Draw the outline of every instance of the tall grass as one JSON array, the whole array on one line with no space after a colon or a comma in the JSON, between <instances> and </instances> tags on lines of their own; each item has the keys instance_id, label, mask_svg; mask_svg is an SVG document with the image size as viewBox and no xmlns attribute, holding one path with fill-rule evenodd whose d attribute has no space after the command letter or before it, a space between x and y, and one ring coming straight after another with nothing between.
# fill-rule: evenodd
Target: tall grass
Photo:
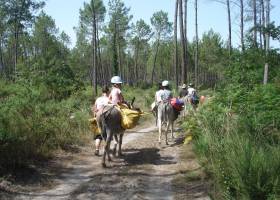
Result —
<instances>
[{"instance_id":1,"label":"tall grass","mask_svg":"<svg viewBox=\"0 0 280 200\"><path fill-rule=\"evenodd\" d=\"M0 82L0 171L8 168L12 169L18 166L26 165L38 159L51 156L54 151L58 149L62 149L66 150L73 145L80 145L92 140L92 134L89 128L89 124L88 120L91 116L90 108L94 99L92 93L93 89L89 86L81 90L77 90L70 96L66 98L53 99L53 95L49 95L49 90L43 85L35 86L31 86L25 83L10 83ZM153 88L146 90L128 87L124 87L123 92L126 99L131 101L132 97L136 97L135 105L144 110L149 109L150 104L153 100L154 96L154 92Z\"/></svg>"},{"instance_id":2,"label":"tall grass","mask_svg":"<svg viewBox=\"0 0 280 200\"><path fill-rule=\"evenodd\" d=\"M279 124L280 104L279 99L280 89L272 85L256 87L252 92L245 92L235 88L226 92L218 93L215 98L209 102L194 115L185 122L185 126L193 132L195 140L194 145L195 151L199 156L202 163L213 177L215 186L219 194L215 196L219 199L276 199L280 197L280 148L279 144L280 138Z\"/></svg>"}]
</instances>

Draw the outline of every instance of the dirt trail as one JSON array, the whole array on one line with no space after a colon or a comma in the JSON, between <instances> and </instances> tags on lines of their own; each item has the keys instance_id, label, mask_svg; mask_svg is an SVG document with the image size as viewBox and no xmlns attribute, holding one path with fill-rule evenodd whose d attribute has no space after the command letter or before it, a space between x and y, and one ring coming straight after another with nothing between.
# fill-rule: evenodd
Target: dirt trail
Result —
<instances>
[{"instance_id":1,"label":"dirt trail","mask_svg":"<svg viewBox=\"0 0 280 200\"><path fill-rule=\"evenodd\" d=\"M209 199L207 192L208 187L203 178L203 173L194 156L191 149L191 145L182 147L182 136L178 133L175 141L170 141L169 146L163 145L159 146L157 143L157 135L155 127L149 127L136 132L132 131L125 134L124 139L123 151L124 155L122 158L114 158L107 169L101 168L101 157L93 156L93 149L86 147L79 153L75 155L73 159L65 164L63 169L61 169L54 181L56 184L51 188L45 191L39 192L21 192L0 196L0 199L8 199L25 200L29 199L36 200L52 200L79 199L83 200L92 199L100 199L104 200L117 199L156 199L166 200L177 199L201 199L199 200Z\"/></svg>"}]
</instances>

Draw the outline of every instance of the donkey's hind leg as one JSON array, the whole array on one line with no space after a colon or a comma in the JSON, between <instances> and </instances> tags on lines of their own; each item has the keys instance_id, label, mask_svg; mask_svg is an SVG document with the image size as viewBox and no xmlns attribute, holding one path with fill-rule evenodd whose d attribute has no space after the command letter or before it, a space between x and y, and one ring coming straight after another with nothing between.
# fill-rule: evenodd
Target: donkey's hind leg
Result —
<instances>
[{"instance_id":1,"label":"donkey's hind leg","mask_svg":"<svg viewBox=\"0 0 280 200\"><path fill-rule=\"evenodd\" d=\"M113 152L113 156L116 156L117 152L117 146L119 142L118 136L115 134L114 135L114 143Z\"/></svg>"},{"instance_id":2,"label":"donkey's hind leg","mask_svg":"<svg viewBox=\"0 0 280 200\"><path fill-rule=\"evenodd\" d=\"M123 156L122 151L122 144L123 134L125 133L121 132L123 133L120 133L118 145L118 148L117 157L119 157Z\"/></svg>"},{"instance_id":3,"label":"donkey's hind leg","mask_svg":"<svg viewBox=\"0 0 280 200\"><path fill-rule=\"evenodd\" d=\"M158 118L158 128L159 134L158 139L158 143L161 144L161 140L162 130L162 122L160 118Z\"/></svg>"},{"instance_id":4,"label":"donkey's hind leg","mask_svg":"<svg viewBox=\"0 0 280 200\"><path fill-rule=\"evenodd\" d=\"M105 163L106 156L107 154L108 158L108 161L111 161L110 152L109 153L110 149L110 145L112 138L112 134L109 130L107 133L107 135L106 142L104 148L104 153L102 159L102 166L105 167L106 167L106 161Z\"/></svg>"},{"instance_id":5,"label":"donkey's hind leg","mask_svg":"<svg viewBox=\"0 0 280 200\"><path fill-rule=\"evenodd\" d=\"M168 133L170 125L170 120L169 122L168 120L166 129L165 133L166 145L168 145Z\"/></svg>"}]
</instances>

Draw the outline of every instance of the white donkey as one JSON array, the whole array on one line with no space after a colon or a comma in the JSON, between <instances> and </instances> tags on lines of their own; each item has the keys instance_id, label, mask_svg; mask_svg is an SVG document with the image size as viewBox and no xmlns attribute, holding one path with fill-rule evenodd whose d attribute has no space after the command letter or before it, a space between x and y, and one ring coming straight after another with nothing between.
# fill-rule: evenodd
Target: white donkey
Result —
<instances>
[{"instance_id":1,"label":"white donkey","mask_svg":"<svg viewBox=\"0 0 280 200\"><path fill-rule=\"evenodd\" d=\"M168 145L168 140L167 136L169 129L169 127L171 127L171 131L172 139L174 139L174 133L173 129L174 125L174 121L177 119L178 115L170 103L171 102L161 102L158 106L158 113L157 118L158 122L157 123L159 131L159 135L158 142L161 143L162 127L163 123L165 123L167 124L165 136L166 141L166 145Z\"/></svg>"},{"instance_id":2,"label":"white donkey","mask_svg":"<svg viewBox=\"0 0 280 200\"><path fill-rule=\"evenodd\" d=\"M182 99L184 103L183 118L185 118L188 114L190 110L190 108L192 108L195 112L198 106L198 104L193 104L191 101L190 97L186 96L182 98Z\"/></svg>"},{"instance_id":3,"label":"white donkey","mask_svg":"<svg viewBox=\"0 0 280 200\"><path fill-rule=\"evenodd\" d=\"M184 102L184 107L182 115L183 119L184 118L187 116L188 112L189 101L187 96L184 97L180 99Z\"/></svg>"}]
</instances>

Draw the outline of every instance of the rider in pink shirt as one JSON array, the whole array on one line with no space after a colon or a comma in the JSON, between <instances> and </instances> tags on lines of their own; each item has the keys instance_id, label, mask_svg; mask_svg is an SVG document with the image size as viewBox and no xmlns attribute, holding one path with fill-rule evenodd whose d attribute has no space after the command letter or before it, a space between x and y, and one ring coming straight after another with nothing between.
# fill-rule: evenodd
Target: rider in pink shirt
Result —
<instances>
[{"instance_id":1,"label":"rider in pink shirt","mask_svg":"<svg viewBox=\"0 0 280 200\"><path fill-rule=\"evenodd\" d=\"M118 76L114 76L111 80L111 82L113 85L111 92L109 96L109 98L112 104L116 105L120 104L125 103L124 98L121 92L121 87L122 81L120 77Z\"/></svg>"}]
</instances>

